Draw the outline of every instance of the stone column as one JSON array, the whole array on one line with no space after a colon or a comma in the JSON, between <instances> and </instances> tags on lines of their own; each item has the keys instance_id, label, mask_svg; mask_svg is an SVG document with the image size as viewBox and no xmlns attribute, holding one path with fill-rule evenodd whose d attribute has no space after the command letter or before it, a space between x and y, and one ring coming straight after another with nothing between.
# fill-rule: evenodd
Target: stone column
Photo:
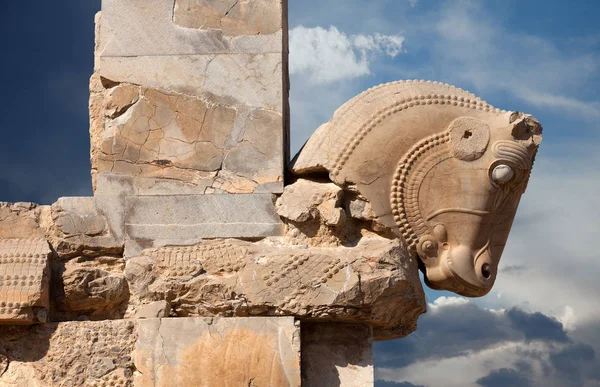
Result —
<instances>
[{"instance_id":1,"label":"stone column","mask_svg":"<svg viewBox=\"0 0 600 387\"><path fill-rule=\"evenodd\" d=\"M280 234L280 223L273 211L271 195L283 192L284 166L288 160L288 119L287 10L285 0L103 0L101 13L97 21L96 66L91 82L91 154L93 185L100 209L109 219L114 234L125 241L127 255L138 253L143 248L167 244L192 244L204 238L225 237L255 238Z\"/></svg>"},{"instance_id":2,"label":"stone column","mask_svg":"<svg viewBox=\"0 0 600 387\"><path fill-rule=\"evenodd\" d=\"M373 336L371 327L365 324L315 323L302 323L301 330L301 351L302 387L331 387L335 386L352 387L372 386L374 382L373 361Z\"/></svg>"}]
</instances>

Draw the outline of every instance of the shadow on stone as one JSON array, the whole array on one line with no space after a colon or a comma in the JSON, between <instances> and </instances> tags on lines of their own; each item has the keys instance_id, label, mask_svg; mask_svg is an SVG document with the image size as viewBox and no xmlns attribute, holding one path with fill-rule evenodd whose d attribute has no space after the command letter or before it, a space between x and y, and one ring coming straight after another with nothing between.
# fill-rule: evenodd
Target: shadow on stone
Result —
<instances>
[{"instance_id":1,"label":"shadow on stone","mask_svg":"<svg viewBox=\"0 0 600 387\"><path fill-rule=\"evenodd\" d=\"M368 325L360 324L318 323L304 322L301 326L301 354L302 386L313 387L366 386L373 385L373 349L372 330Z\"/></svg>"}]
</instances>

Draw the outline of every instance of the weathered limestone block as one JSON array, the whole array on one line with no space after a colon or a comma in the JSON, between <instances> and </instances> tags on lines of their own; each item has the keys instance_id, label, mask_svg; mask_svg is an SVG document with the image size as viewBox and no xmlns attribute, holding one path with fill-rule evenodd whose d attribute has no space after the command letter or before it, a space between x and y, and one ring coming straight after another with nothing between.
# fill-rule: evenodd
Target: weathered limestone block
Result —
<instances>
[{"instance_id":1,"label":"weathered limestone block","mask_svg":"<svg viewBox=\"0 0 600 387\"><path fill-rule=\"evenodd\" d=\"M300 386L300 344L299 329L292 318L265 318L203 319L181 318L177 319L153 319L132 321L120 320L114 321L50 323L29 328L13 327L0 327L0 385L20 387L81 386L157 386Z\"/></svg>"},{"instance_id":2,"label":"weathered limestone block","mask_svg":"<svg viewBox=\"0 0 600 387\"><path fill-rule=\"evenodd\" d=\"M48 260L51 253L49 246L45 239L0 239L0 324L28 324L46 321L49 305L49 286L50 276L48 264Z\"/></svg>"},{"instance_id":3,"label":"weathered limestone block","mask_svg":"<svg viewBox=\"0 0 600 387\"><path fill-rule=\"evenodd\" d=\"M70 310L75 311L98 310L106 309L110 307L115 308L129 297L127 282L123 276L115 275L110 272L101 269L90 267L84 267L70 262L67 265L65 271L62 276L66 302Z\"/></svg>"},{"instance_id":4,"label":"weathered limestone block","mask_svg":"<svg viewBox=\"0 0 600 387\"><path fill-rule=\"evenodd\" d=\"M362 238L355 247L321 248L292 247L275 238L254 243L237 240L223 240L207 241L196 246L159 248L145 250L140 257L129 258L126 265L126 273L131 289L133 306L158 300L167 300L172 308L172 316L294 316L303 320L364 322L372 325L376 339L403 337L414 330L418 316L425 311L424 295L417 273L416 261L407 256L399 241L374 236L370 238Z\"/></svg>"},{"instance_id":5,"label":"weathered limestone block","mask_svg":"<svg viewBox=\"0 0 600 387\"><path fill-rule=\"evenodd\" d=\"M281 5L268 0L239 1L233 0L220 1L202 0L175 0L174 23L182 27L198 29L215 29L222 30L224 35L229 36L252 35L266 35L278 33L281 29L281 16L282 12Z\"/></svg>"},{"instance_id":6,"label":"weathered limestone block","mask_svg":"<svg viewBox=\"0 0 600 387\"><path fill-rule=\"evenodd\" d=\"M373 355L373 340L371 328L367 325L353 324L307 323L302 323L301 331L302 361L302 387L328 387L332 386L355 387L373 386L374 382Z\"/></svg>"},{"instance_id":7,"label":"weathered limestone block","mask_svg":"<svg viewBox=\"0 0 600 387\"><path fill-rule=\"evenodd\" d=\"M283 194L277 201L276 205L278 215L295 222L303 222L321 217L326 225L338 225L341 220L339 204L342 197L342 189L333 183L321 183L303 179L299 179L298 181L286 187Z\"/></svg>"},{"instance_id":8,"label":"weathered limestone block","mask_svg":"<svg viewBox=\"0 0 600 387\"><path fill-rule=\"evenodd\" d=\"M40 238L45 236L45 226L49 221L50 206L41 206L33 203L25 202L14 203L0 202L0 238Z\"/></svg>"},{"instance_id":9,"label":"weathered limestone block","mask_svg":"<svg viewBox=\"0 0 600 387\"><path fill-rule=\"evenodd\" d=\"M155 186L171 186L174 192L184 186L188 194L225 193L281 192L283 183L283 168L286 155L286 118L282 115L287 107L287 68L284 31L286 14L281 0L240 1L201 0L103 0L102 17L97 19L96 69L91 81L90 111L91 115L92 170L95 189L99 186L98 176L107 173L124 175L145 194L156 194Z\"/></svg>"},{"instance_id":10,"label":"weathered limestone block","mask_svg":"<svg viewBox=\"0 0 600 387\"><path fill-rule=\"evenodd\" d=\"M300 386L300 331L293 318L242 318L220 319L182 318L139 320L138 325L139 336L133 357L137 370L133 385L141 387L197 386Z\"/></svg>"},{"instance_id":11,"label":"weathered limestone block","mask_svg":"<svg viewBox=\"0 0 600 387\"><path fill-rule=\"evenodd\" d=\"M4 372L0 372L0 385L20 387L81 386L132 386L136 368L131 358L138 335L138 328L132 321L118 320L117 321L48 323L27 329L16 327L0 327L0 348L4 348L8 366Z\"/></svg>"},{"instance_id":12,"label":"weathered limestone block","mask_svg":"<svg viewBox=\"0 0 600 387\"><path fill-rule=\"evenodd\" d=\"M117 255L121 255L123 251L123 242L114 237L111 231L107 220L98 209L96 198L90 197L64 197L59 199L51 207L51 217L52 221L48 231L48 236L59 257L64 258L79 256Z\"/></svg>"},{"instance_id":13,"label":"weathered limestone block","mask_svg":"<svg viewBox=\"0 0 600 387\"><path fill-rule=\"evenodd\" d=\"M51 315L52 321L117 319L124 318L129 304L129 287L125 277L125 261L122 257L102 256L80 256L66 261L62 260L55 260L52 265L53 272L52 279L53 308Z\"/></svg>"},{"instance_id":14,"label":"weathered limestone block","mask_svg":"<svg viewBox=\"0 0 600 387\"><path fill-rule=\"evenodd\" d=\"M467 296L482 296L489 292L495 282L498 266L521 196L524 192L541 139L542 127L533 117L517 112L506 112L493 107L466 91L442 83L419 81L401 81L378 86L355 97L336 111L332 120L318 129L298 155L293 166L293 172L297 177L328 174L331 181L342 187L352 187L367 204L351 203L347 206L349 213L360 218L375 217L374 223L393 231L397 238L404 239L412 255L420 258L424 268L426 282L431 288L448 290Z\"/></svg>"},{"instance_id":15,"label":"weathered limestone block","mask_svg":"<svg viewBox=\"0 0 600 387\"><path fill-rule=\"evenodd\" d=\"M149 303L141 306L137 309L136 313L135 318L139 319L160 318L168 317L171 309L170 305L167 301L163 300Z\"/></svg>"},{"instance_id":16,"label":"weathered limestone block","mask_svg":"<svg viewBox=\"0 0 600 387\"><path fill-rule=\"evenodd\" d=\"M124 219L126 238L126 253L128 257L136 255L144 248L168 245L187 245L196 243L207 238L256 238L282 234L282 224L274 209L271 194L238 194L236 195L201 195L133 196L127 198Z\"/></svg>"},{"instance_id":17,"label":"weathered limestone block","mask_svg":"<svg viewBox=\"0 0 600 387\"><path fill-rule=\"evenodd\" d=\"M371 213L370 203L363 198L351 187L342 188L335 184L324 180L311 180L300 178L293 183L286 186L284 192L277 200L276 209L286 227L284 238L288 244L321 247L355 246L361 238L382 236L389 239L398 238L391 230L378 223Z\"/></svg>"}]
</instances>

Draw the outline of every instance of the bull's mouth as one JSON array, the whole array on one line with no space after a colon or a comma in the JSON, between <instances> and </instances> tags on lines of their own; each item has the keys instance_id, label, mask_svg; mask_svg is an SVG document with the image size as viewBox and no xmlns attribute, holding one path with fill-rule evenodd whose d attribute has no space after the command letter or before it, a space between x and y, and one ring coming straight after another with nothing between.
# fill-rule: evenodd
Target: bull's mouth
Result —
<instances>
[{"instance_id":1,"label":"bull's mouth","mask_svg":"<svg viewBox=\"0 0 600 387\"><path fill-rule=\"evenodd\" d=\"M490 283L483 286L479 286L472 283L463 278L453 267L453 263L450 256L442 257L437 270L441 270L443 275L443 279L432 281L428 278L427 271L432 269L425 270L424 277L426 284L431 288L437 290L450 290L467 297L480 297L486 295L491 290L493 283L492 279L493 275L491 266L487 263L484 263L481 267L481 275Z\"/></svg>"},{"instance_id":2,"label":"bull's mouth","mask_svg":"<svg viewBox=\"0 0 600 387\"><path fill-rule=\"evenodd\" d=\"M461 292L456 292L464 296L471 297L478 297L486 295L492 288L492 283L488 286L483 287L475 285L467 281L463 278L452 268L451 261L447 260L446 265L452 276L450 280L457 282L464 288ZM491 277L491 273L487 277L489 280ZM487 265L489 264L484 264L484 266Z\"/></svg>"}]
</instances>

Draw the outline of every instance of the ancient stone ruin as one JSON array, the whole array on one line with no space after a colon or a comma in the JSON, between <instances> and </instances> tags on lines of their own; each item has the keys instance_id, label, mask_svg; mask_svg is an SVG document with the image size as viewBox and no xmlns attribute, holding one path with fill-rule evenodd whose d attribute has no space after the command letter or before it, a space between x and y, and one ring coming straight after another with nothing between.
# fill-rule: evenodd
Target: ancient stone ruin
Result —
<instances>
[{"instance_id":1,"label":"ancient stone ruin","mask_svg":"<svg viewBox=\"0 0 600 387\"><path fill-rule=\"evenodd\" d=\"M482 296L490 290L496 278L499 260L541 140L541 125L529 115L499 110L464 90L436 82L402 81L371 88L346 103L319 129L291 162L289 155L286 0L104 0L96 22L96 65L90 87L90 121L93 197L63 197L51 206L0 202L0 386L368 386L373 384L372 341L400 338L410 334L427 306L417 270L422 269L428 286L470 296Z\"/></svg>"}]
</instances>

